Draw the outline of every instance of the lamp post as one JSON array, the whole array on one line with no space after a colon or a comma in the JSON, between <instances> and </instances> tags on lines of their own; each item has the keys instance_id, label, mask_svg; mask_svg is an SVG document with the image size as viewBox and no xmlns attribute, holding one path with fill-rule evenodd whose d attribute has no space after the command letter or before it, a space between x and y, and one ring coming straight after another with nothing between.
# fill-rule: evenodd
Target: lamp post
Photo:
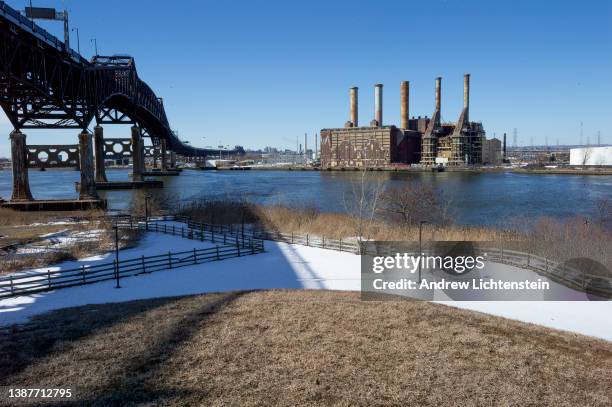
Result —
<instances>
[{"instance_id":1,"label":"lamp post","mask_svg":"<svg viewBox=\"0 0 612 407\"><path fill-rule=\"evenodd\" d=\"M79 29L75 27L76 28L72 28L72 31L75 32L76 32L77 38L77 50L80 56L80 40Z\"/></svg>"},{"instance_id":2,"label":"lamp post","mask_svg":"<svg viewBox=\"0 0 612 407\"><path fill-rule=\"evenodd\" d=\"M118 226L116 222L113 228L115 231L115 269L116 287L114 288L122 288L120 287L119 278L119 243Z\"/></svg>"},{"instance_id":3,"label":"lamp post","mask_svg":"<svg viewBox=\"0 0 612 407\"><path fill-rule=\"evenodd\" d=\"M96 38L92 38L91 40L90 38L90 42L94 44L95 52L96 57L98 54L97 40Z\"/></svg>"},{"instance_id":4,"label":"lamp post","mask_svg":"<svg viewBox=\"0 0 612 407\"><path fill-rule=\"evenodd\" d=\"M424 223L427 223L427 221L421 220L419 223L419 256L421 256L422 252L422 227ZM418 272L418 276L419 284L420 284L422 279L421 274L422 276L421 269L421 265L422 261L420 259L419 261Z\"/></svg>"}]
</instances>

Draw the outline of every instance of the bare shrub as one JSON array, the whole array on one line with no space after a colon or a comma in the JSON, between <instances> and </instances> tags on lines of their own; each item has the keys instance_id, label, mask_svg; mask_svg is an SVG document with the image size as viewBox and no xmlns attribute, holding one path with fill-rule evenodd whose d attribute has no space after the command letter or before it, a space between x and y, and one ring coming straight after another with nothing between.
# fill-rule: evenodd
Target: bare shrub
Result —
<instances>
[{"instance_id":1,"label":"bare shrub","mask_svg":"<svg viewBox=\"0 0 612 407\"><path fill-rule=\"evenodd\" d=\"M450 205L441 193L431 186L416 182L406 182L403 186L386 190L382 195L381 199L380 212L387 218L392 221L398 221L404 226L412 226L417 225L422 221L433 224L450 224L449 207Z\"/></svg>"}]
</instances>

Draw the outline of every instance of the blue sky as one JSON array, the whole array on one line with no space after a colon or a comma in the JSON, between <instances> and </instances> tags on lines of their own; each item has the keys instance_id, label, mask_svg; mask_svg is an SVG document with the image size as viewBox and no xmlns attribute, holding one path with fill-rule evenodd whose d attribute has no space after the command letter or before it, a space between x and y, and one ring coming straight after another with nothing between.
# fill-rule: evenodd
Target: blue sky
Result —
<instances>
[{"instance_id":1,"label":"blue sky","mask_svg":"<svg viewBox=\"0 0 612 407\"><path fill-rule=\"evenodd\" d=\"M536 144L578 143L581 120L584 124L584 137L595 143L597 131L601 131L602 142L612 143L612 1L472 1L468 0L376 1L340 0L278 1L274 0L122 1L33 0L33 5L69 9L71 26L80 28L81 53L89 58L94 52L89 39L96 37L100 54L130 54L135 57L140 76L163 98L171 125L182 137L197 146L225 144L259 148L269 145L295 148L295 139L327 127L341 127L348 117L348 88L360 86L360 122L366 125L373 116L373 84L384 83L384 123L399 124L399 81L411 81L411 115L431 115L434 105L434 77L443 76L442 115L445 121L456 121L462 104L462 75L467 72L472 74L471 119L482 121L489 137L507 132L511 143L512 128L517 128L519 144L529 144L532 136ZM78 131L28 130L28 143L76 143ZM12 126L0 112L0 157L9 155L8 136ZM107 126L105 134L129 137L129 129L119 126ZM61 35L61 23L42 23L49 31ZM30 0L8 0L10 5L21 10ZM72 32L72 47L77 48L76 35Z\"/></svg>"}]
</instances>

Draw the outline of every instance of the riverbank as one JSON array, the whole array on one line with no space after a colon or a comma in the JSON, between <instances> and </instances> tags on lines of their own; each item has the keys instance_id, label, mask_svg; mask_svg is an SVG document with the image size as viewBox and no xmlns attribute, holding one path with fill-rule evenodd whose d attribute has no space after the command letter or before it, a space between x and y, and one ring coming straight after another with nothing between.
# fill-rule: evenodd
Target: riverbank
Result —
<instances>
[{"instance_id":1,"label":"riverbank","mask_svg":"<svg viewBox=\"0 0 612 407\"><path fill-rule=\"evenodd\" d=\"M608 176L612 175L612 167L604 167L592 168L586 167L564 168L538 168L492 167L469 167L463 168L445 167L441 172L437 169L428 167L418 167L398 166L396 167L384 167L368 168L367 171L418 173L444 172L455 173L502 173L533 174L570 175L604 175ZM277 171L281 170L290 171L304 171L345 172L354 172L363 171L363 168L352 167L340 168L325 168L309 166L273 166L253 165L248 167L249 170L265 171ZM229 167L219 167L214 169L220 171L233 171L237 168ZM186 168L192 170L202 170L197 168Z\"/></svg>"}]
</instances>

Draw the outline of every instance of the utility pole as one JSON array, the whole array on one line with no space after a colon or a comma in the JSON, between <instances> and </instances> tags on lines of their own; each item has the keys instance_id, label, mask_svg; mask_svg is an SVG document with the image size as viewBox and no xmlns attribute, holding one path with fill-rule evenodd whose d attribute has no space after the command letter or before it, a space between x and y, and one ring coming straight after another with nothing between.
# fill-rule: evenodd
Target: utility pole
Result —
<instances>
[{"instance_id":1,"label":"utility pole","mask_svg":"<svg viewBox=\"0 0 612 407\"><path fill-rule=\"evenodd\" d=\"M601 131L598 131L597 134L597 145L600 146L601 144Z\"/></svg>"}]
</instances>

